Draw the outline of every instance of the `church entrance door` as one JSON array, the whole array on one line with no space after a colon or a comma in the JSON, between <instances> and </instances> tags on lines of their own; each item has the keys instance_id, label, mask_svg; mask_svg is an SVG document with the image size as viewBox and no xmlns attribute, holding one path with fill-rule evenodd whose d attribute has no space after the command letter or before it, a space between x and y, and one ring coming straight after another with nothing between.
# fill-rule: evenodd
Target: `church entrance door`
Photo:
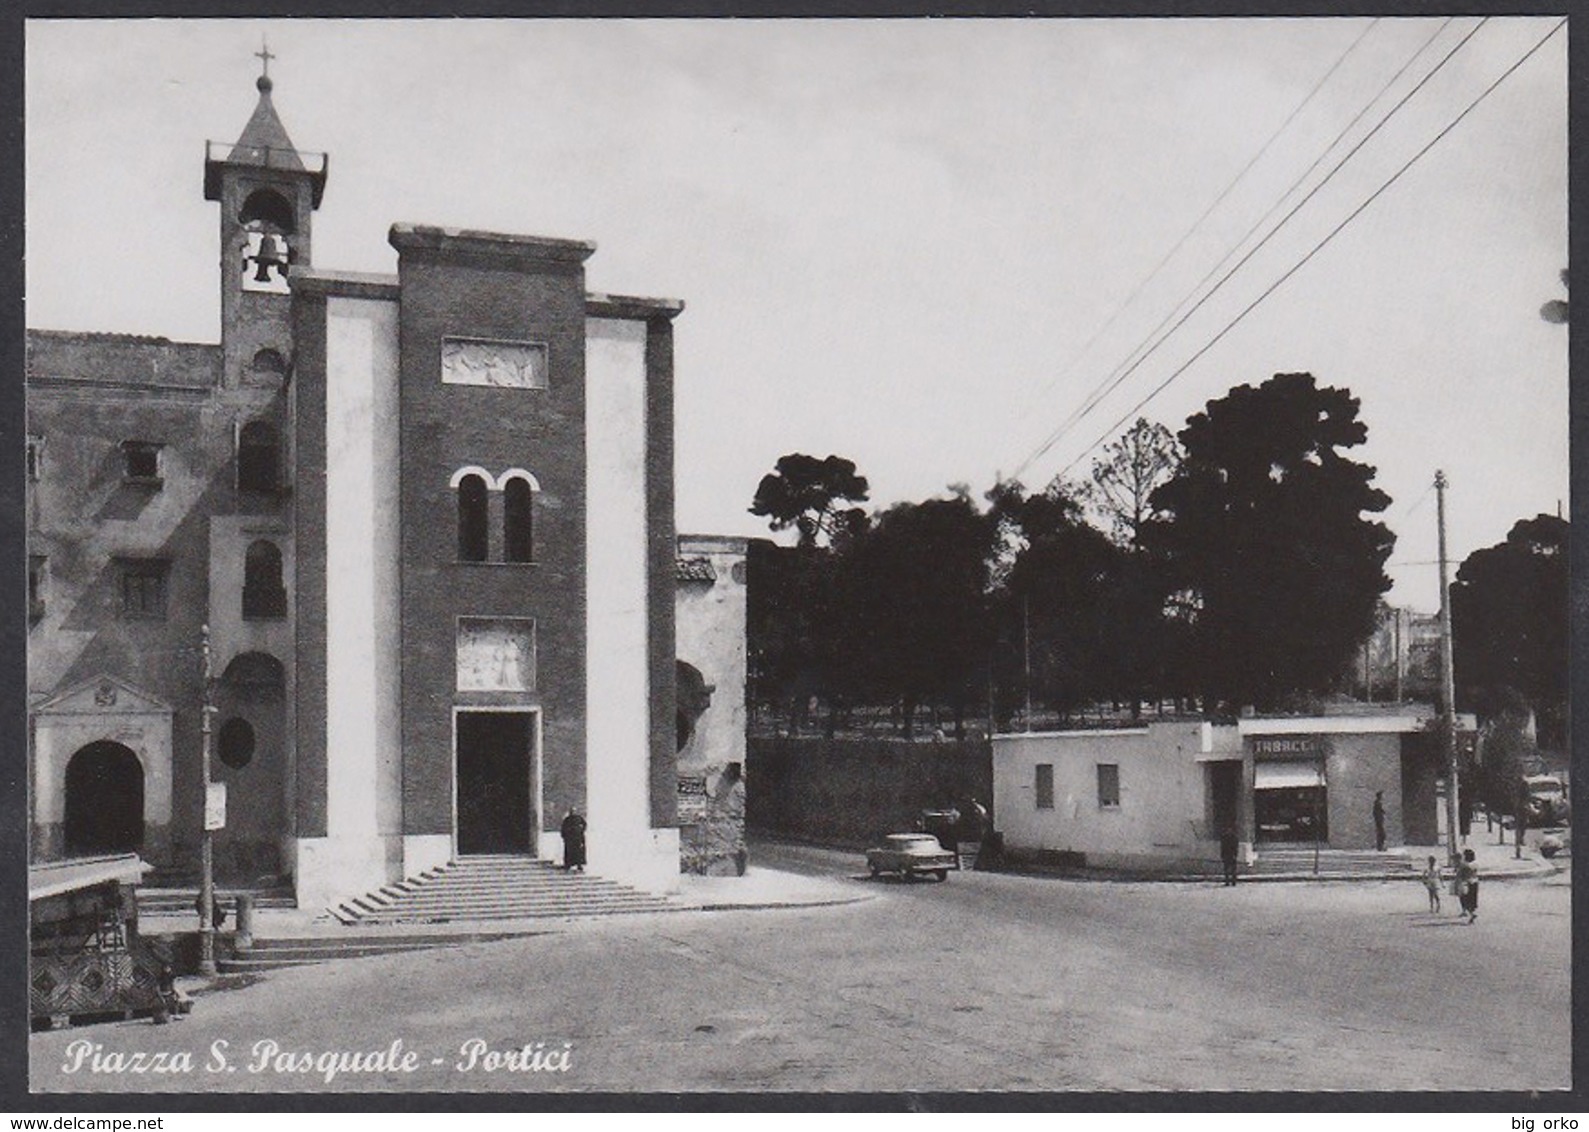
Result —
<instances>
[{"instance_id":1,"label":"church entrance door","mask_svg":"<svg viewBox=\"0 0 1589 1132\"><path fill-rule=\"evenodd\" d=\"M531 853L535 850L536 794L534 749L535 723L533 711L461 711L456 712L455 745L457 803L457 850L459 854Z\"/></svg>"}]
</instances>

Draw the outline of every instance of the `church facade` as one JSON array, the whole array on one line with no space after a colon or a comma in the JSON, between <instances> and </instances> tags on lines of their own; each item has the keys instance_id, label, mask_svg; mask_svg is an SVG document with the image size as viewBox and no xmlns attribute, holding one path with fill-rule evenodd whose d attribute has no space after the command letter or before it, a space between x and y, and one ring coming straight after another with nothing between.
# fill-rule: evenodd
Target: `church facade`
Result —
<instances>
[{"instance_id":1,"label":"church facade","mask_svg":"<svg viewBox=\"0 0 1589 1132\"><path fill-rule=\"evenodd\" d=\"M205 812L204 751L226 793L224 825L212 833L217 875L233 883L290 877L301 905L325 904L468 854L557 855L559 823L571 807L588 817L591 871L660 891L676 885L680 865L675 636L677 554L673 518L672 324L680 302L590 293L584 281L593 243L398 224L389 229L398 264L393 276L326 271L312 262L312 219L327 184L327 158L292 145L261 76L257 108L236 143L207 146L203 195L219 205L221 343L197 344L121 335L29 330L27 346L31 837L35 860L134 849L177 874L195 867Z\"/></svg>"}]
</instances>

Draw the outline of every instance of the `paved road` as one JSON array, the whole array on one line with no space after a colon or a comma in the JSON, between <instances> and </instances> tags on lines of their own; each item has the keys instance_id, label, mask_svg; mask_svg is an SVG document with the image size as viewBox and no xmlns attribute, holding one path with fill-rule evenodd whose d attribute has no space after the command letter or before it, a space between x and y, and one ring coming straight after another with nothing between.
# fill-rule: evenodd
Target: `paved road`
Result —
<instances>
[{"instance_id":1,"label":"paved road","mask_svg":"<svg viewBox=\"0 0 1589 1132\"><path fill-rule=\"evenodd\" d=\"M1088 882L961 872L945 883L852 880L864 903L822 908L633 916L586 922L553 935L277 972L256 986L201 997L192 1018L164 1028L133 1022L33 1036L33 1087L45 1090L699 1090L924 1090L1565 1089L1569 1083L1570 891L1567 878L1487 884L1477 925L1427 914L1422 887L1409 883L1200 885ZM323 1050L388 1050L395 1039L419 1055L411 1070L324 1075L279 1061L253 1072L252 1044L273 1039L312 1064ZM171 1074L62 1071L76 1039L97 1043L102 1057L139 1051L188 1052L193 1069ZM568 1051L568 1070L468 1067L463 1044L477 1038L490 1050ZM759 858L816 875L854 872L858 856L768 846ZM209 1072L216 1038L231 1068Z\"/></svg>"}]
</instances>

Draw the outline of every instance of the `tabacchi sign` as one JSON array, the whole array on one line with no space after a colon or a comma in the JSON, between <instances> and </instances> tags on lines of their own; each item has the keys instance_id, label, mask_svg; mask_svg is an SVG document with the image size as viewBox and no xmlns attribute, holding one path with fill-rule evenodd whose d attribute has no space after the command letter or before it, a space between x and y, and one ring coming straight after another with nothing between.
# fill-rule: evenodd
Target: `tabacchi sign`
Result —
<instances>
[{"instance_id":1,"label":"tabacchi sign","mask_svg":"<svg viewBox=\"0 0 1589 1132\"><path fill-rule=\"evenodd\" d=\"M1300 757L1318 757L1326 752L1322 736L1311 735L1287 736L1277 735L1249 737L1254 757L1258 759L1294 759Z\"/></svg>"}]
</instances>

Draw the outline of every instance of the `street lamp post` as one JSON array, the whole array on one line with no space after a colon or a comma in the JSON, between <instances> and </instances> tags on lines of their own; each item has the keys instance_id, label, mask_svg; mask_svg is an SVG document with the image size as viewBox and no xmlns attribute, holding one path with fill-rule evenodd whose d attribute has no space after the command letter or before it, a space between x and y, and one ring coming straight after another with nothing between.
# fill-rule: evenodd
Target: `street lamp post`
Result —
<instances>
[{"instance_id":1,"label":"street lamp post","mask_svg":"<svg viewBox=\"0 0 1589 1132\"><path fill-rule=\"evenodd\" d=\"M202 778L201 871L199 902L200 932L199 973L205 976L214 976L217 972L214 951L214 927L212 911L214 905L213 848L209 817L209 801L212 754L212 721L213 707L210 632L207 623L202 626L203 698L201 713L201 774Z\"/></svg>"}]
</instances>

